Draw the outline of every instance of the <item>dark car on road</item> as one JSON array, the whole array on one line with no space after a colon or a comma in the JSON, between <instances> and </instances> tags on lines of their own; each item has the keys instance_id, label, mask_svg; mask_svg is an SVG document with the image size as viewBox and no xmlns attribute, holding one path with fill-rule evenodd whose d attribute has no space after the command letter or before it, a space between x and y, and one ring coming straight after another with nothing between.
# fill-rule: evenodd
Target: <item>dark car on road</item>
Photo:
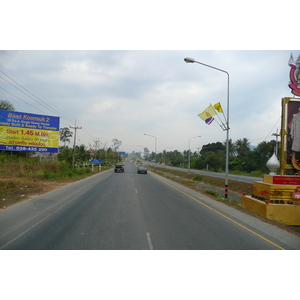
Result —
<instances>
[{"instance_id":1,"label":"dark car on road","mask_svg":"<svg viewBox=\"0 0 300 300\"><path fill-rule=\"evenodd\" d=\"M138 166L137 173L142 173L147 174L147 167L143 165L139 165L141 166Z\"/></svg>"},{"instance_id":2,"label":"dark car on road","mask_svg":"<svg viewBox=\"0 0 300 300\"><path fill-rule=\"evenodd\" d=\"M124 172L124 168L123 164L119 163L118 163L115 165L114 172Z\"/></svg>"}]
</instances>

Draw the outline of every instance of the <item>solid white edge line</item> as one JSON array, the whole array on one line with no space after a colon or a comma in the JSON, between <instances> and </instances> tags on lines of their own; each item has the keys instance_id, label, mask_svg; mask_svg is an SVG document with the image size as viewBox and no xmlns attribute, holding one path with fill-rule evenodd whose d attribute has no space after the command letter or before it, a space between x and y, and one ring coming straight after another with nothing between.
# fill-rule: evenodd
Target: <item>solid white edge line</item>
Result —
<instances>
[{"instance_id":1,"label":"solid white edge line","mask_svg":"<svg viewBox=\"0 0 300 300\"><path fill-rule=\"evenodd\" d=\"M55 214L67 205L75 200L80 196L86 192L86 190L84 190L81 194L76 196L76 197L72 199L63 205L59 207L59 208L52 212L48 215L30 227L24 231L22 232L14 238L9 241L5 244L1 246L0 245L0 250L4 249L6 247L28 232L47 219Z\"/></svg>"},{"instance_id":2,"label":"solid white edge line","mask_svg":"<svg viewBox=\"0 0 300 300\"><path fill-rule=\"evenodd\" d=\"M146 232L146 236L148 241L149 248L150 250L154 250L150 235L150 233L148 232Z\"/></svg>"}]
</instances>

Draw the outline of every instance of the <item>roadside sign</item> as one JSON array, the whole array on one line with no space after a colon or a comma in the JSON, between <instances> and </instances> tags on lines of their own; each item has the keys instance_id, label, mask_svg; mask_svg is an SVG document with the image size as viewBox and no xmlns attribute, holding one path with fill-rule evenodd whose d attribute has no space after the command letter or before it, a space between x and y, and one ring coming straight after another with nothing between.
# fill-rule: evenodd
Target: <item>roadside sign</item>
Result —
<instances>
[{"instance_id":1,"label":"roadside sign","mask_svg":"<svg viewBox=\"0 0 300 300\"><path fill-rule=\"evenodd\" d=\"M91 160L91 164L100 164L98 165L102 164L102 160Z\"/></svg>"},{"instance_id":2,"label":"roadside sign","mask_svg":"<svg viewBox=\"0 0 300 300\"><path fill-rule=\"evenodd\" d=\"M60 118L55 116L41 115L15 111L0 110L0 150L12 151L43 152L58 153L60 130Z\"/></svg>"}]
</instances>

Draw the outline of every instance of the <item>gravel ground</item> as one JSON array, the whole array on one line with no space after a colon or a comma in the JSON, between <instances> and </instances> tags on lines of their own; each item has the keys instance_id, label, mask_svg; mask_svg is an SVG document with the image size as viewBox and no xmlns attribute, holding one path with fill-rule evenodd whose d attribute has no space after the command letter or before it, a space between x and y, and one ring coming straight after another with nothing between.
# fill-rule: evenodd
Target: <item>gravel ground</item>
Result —
<instances>
[{"instance_id":1,"label":"gravel ground","mask_svg":"<svg viewBox=\"0 0 300 300\"><path fill-rule=\"evenodd\" d=\"M192 184L196 184L196 188L201 192L205 193L205 195L210 195L205 191L209 191L217 193L218 198L222 199L225 195L225 186L222 188L215 186L210 185L203 182L196 182L192 180L188 180L180 178L179 176L175 176L171 174L167 173L164 173L163 176L167 177L176 181L181 182L183 179L185 182L189 182L192 186ZM241 203L241 194L236 192L230 191L229 189L228 194L229 200L239 202L237 203Z\"/></svg>"},{"instance_id":2,"label":"gravel ground","mask_svg":"<svg viewBox=\"0 0 300 300\"><path fill-rule=\"evenodd\" d=\"M225 186L223 189L218 187L216 187L203 183L198 183L197 185L197 189L202 192L205 193L205 191L212 191L216 192L219 196L220 198L224 198L225 194ZM239 193L233 192L229 190L228 195L229 200L239 202L237 203L241 203L241 194Z\"/></svg>"}]
</instances>

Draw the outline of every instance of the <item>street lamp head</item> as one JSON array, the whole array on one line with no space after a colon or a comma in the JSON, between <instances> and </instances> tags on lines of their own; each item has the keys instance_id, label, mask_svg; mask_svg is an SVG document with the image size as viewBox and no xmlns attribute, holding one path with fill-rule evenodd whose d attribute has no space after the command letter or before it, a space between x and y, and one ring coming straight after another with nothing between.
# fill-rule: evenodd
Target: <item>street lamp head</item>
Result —
<instances>
[{"instance_id":1,"label":"street lamp head","mask_svg":"<svg viewBox=\"0 0 300 300\"><path fill-rule=\"evenodd\" d=\"M185 59L184 57L184 61L187 63L193 63L196 61L192 58L186 57Z\"/></svg>"}]
</instances>

